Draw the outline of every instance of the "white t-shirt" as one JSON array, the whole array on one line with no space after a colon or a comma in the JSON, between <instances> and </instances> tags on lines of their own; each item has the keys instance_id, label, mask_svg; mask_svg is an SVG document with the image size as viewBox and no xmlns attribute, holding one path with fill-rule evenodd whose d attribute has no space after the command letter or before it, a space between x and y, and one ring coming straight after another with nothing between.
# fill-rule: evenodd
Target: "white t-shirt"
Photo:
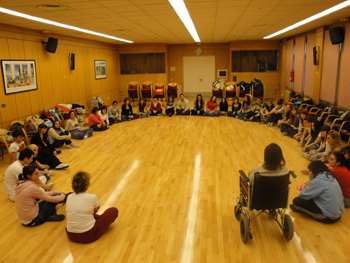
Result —
<instances>
[{"instance_id":1,"label":"white t-shirt","mask_svg":"<svg viewBox=\"0 0 350 263\"><path fill-rule=\"evenodd\" d=\"M94 210L95 208L99 207L99 203L96 195L83 192L78 194L73 193L68 196L66 204L67 224L67 231L73 233L83 233L89 231L95 225Z\"/></svg>"},{"instance_id":2,"label":"white t-shirt","mask_svg":"<svg viewBox=\"0 0 350 263\"><path fill-rule=\"evenodd\" d=\"M20 143L19 144L14 141L15 142L12 142L9 148L9 152L12 153L12 152L16 152L16 159L18 160L20 152L24 149L25 149L25 145L23 141Z\"/></svg>"},{"instance_id":3,"label":"white t-shirt","mask_svg":"<svg viewBox=\"0 0 350 263\"><path fill-rule=\"evenodd\" d=\"M4 178L3 191L7 193L10 200L13 201L14 201L15 191L15 187L17 183L19 174L21 174L23 170L23 167L19 161L17 160L9 166L5 172Z\"/></svg>"}]
</instances>

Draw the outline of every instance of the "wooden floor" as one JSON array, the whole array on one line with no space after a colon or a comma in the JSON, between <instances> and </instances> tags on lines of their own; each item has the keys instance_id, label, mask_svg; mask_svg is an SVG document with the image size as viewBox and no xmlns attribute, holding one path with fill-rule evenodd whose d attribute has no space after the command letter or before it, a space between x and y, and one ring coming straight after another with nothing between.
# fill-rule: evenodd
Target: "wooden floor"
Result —
<instances>
[{"instance_id":1,"label":"wooden floor","mask_svg":"<svg viewBox=\"0 0 350 263\"><path fill-rule=\"evenodd\" d=\"M97 133L87 140L74 141L82 147L63 151L58 158L71 166L66 170L54 172L52 179L55 183L54 190L71 192L71 177L77 170L86 170L91 174L92 180L89 192L98 195L102 210L115 205L120 211L119 217L102 239L90 244L79 244L70 242L65 235L65 222L48 222L39 227L29 228L22 226L18 220L14 203L9 201L4 193L0 193L0 262L65 262L119 262L126 263L153 262L166 263L193 262L197 263L238 262L350 262L350 209L346 211L341 220L333 225L324 225L299 214L289 211L294 223L294 237L290 242L285 241L278 225L266 215L261 215L251 223L251 231L254 237L246 244L241 243L239 225L236 220L233 211L239 191L238 180L238 169L247 171L263 162L263 149L271 142L277 143L282 147L288 168L295 171L299 177L292 182L290 200L299 193L295 187L307 178L301 172L309 164L301 155L296 141L281 135L278 129L226 117L216 117L175 116L171 118L164 116L126 122L112 126L108 131ZM3 174L9 163L8 156L0 162L0 173ZM57 212L65 214L65 207L60 205Z\"/></svg>"}]
</instances>

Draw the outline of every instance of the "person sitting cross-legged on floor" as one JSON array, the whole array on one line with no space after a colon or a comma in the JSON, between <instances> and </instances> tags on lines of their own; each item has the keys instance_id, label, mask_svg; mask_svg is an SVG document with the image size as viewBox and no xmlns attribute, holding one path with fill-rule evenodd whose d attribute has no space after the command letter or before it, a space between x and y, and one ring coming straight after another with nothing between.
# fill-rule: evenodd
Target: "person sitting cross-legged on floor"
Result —
<instances>
[{"instance_id":1,"label":"person sitting cross-legged on floor","mask_svg":"<svg viewBox=\"0 0 350 263\"><path fill-rule=\"evenodd\" d=\"M345 210L344 205L342 191L336 179L323 162L319 160L310 162L308 167L310 176L309 181L304 189L300 192L299 197L295 197L292 204L290 206L291 210L295 212L300 212L305 214L322 223L334 223L340 219Z\"/></svg>"},{"instance_id":2,"label":"person sitting cross-legged on floor","mask_svg":"<svg viewBox=\"0 0 350 263\"><path fill-rule=\"evenodd\" d=\"M65 130L69 131L71 134L71 138L74 139L85 139L92 136L93 134L93 130L92 128L88 128L83 130L81 130L79 125L78 122L76 112L73 110L69 112L69 118L66 122Z\"/></svg>"},{"instance_id":3,"label":"person sitting cross-legged on floor","mask_svg":"<svg viewBox=\"0 0 350 263\"><path fill-rule=\"evenodd\" d=\"M99 215L97 212L99 210L100 206L96 195L92 194L86 192L90 184L90 175L86 172L81 171L75 174L72 180L72 186L74 193L70 194L67 199L66 209L67 215L67 223L66 232L69 239L74 242L85 243L89 243L95 241L101 237L118 216L118 209L114 207L109 208Z\"/></svg>"},{"instance_id":4,"label":"person sitting cross-legged on floor","mask_svg":"<svg viewBox=\"0 0 350 263\"><path fill-rule=\"evenodd\" d=\"M176 109L176 114L179 115L190 115L189 101L186 99L185 98L184 94L181 93L180 95L180 99L177 104Z\"/></svg>"},{"instance_id":5,"label":"person sitting cross-legged on floor","mask_svg":"<svg viewBox=\"0 0 350 263\"><path fill-rule=\"evenodd\" d=\"M90 116L89 117L89 128L92 128L94 132L95 131L104 131L108 129L107 125L98 113L100 108L94 107L91 112Z\"/></svg>"},{"instance_id":6,"label":"person sitting cross-legged on floor","mask_svg":"<svg viewBox=\"0 0 350 263\"><path fill-rule=\"evenodd\" d=\"M73 143L72 144L70 132L65 130L60 126L60 123L57 119L54 123L53 127L48 130L48 140L50 144L53 148L59 148L63 146L65 143L65 148L70 149L79 147L80 146Z\"/></svg>"},{"instance_id":7,"label":"person sitting cross-legged on floor","mask_svg":"<svg viewBox=\"0 0 350 263\"><path fill-rule=\"evenodd\" d=\"M153 98L151 103L150 104L150 109L148 113L147 114L151 116L155 116L163 114L162 113L162 104L156 99L158 98Z\"/></svg>"}]
</instances>

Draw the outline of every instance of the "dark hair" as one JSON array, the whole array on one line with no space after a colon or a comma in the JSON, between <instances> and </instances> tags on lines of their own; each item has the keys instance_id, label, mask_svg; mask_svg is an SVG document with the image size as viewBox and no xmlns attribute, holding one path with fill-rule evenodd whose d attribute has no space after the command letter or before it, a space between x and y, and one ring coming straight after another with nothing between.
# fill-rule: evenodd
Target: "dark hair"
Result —
<instances>
[{"instance_id":1,"label":"dark hair","mask_svg":"<svg viewBox=\"0 0 350 263\"><path fill-rule=\"evenodd\" d=\"M325 125L321 127L320 131L326 131L328 133L330 131L330 127Z\"/></svg>"},{"instance_id":2,"label":"dark hair","mask_svg":"<svg viewBox=\"0 0 350 263\"><path fill-rule=\"evenodd\" d=\"M350 154L350 146L348 145L344 147L341 149L341 152L345 155L346 154Z\"/></svg>"},{"instance_id":3,"label":"dark hair","mask_svg":"<svg viewBox=\"0 0 350 263\"><path fill-rule=\"evenodd\" d=\"M277 101L277 105L283 105L284 100L282 99L280 99Z\"/></svg>"},{"instance_id":4,"label":"dark hair","mask_svg":"<svg viewBox=\"0 0 350 263\"><path fill-rule=\"evenodd\" d=\"M174 101L174 97L173 96L169 96L168 99L168 101L169 103L171 98L173 103Z\"/></svg>"},{"instance_id":5,"label":"dark hair","mask_svg":"<svg viewBox=\"0 0 350 263\"><path fill-rule=\"evenodd\" d=\"M124 104L126 104L126 101L130 101L130 100L127 96L124 100Z\"/></svg>"},{"instance_id":6,"label":"dark hair","mask_svg":"<svg viewBox=\"0 0 350 263\"><path fill-rule=\"evenodd\" d=\"M330 155L334 155L337 163L338 162L340 163L339 165L340 167L345 166L346 166L346 160L343 153L336 151L334 152Z\"/></svg>"},{"instance_id":7,"label":"dark hair","mask_svg":"<svg viewBox=\"0 0 350 263\"><path fill-rule=\"evenodd\" d=\"M106 110L107 113L107 105L106 107L105 105L101 107L101 112L102 114L102 110Z\"/></svg>"},{"instance_id":8,"label":"dark hair","mask_svg":"<svg viewBox=\"0 0 350 263\"><path fill-rule=\"evenodd\" d=\"M83 171L79 171L73 176L72 181L72 188L73 190L76 194L81 193L86 191L90 185L90 176L87 172Z\"/></svg>"},{"instance_id":9,"label":"dark hair","mask_svg":"<svg viewBox=\"0 0 350 263\"><path fill-rule=\"evenodd\" d=\"M27 165L29 166L24 166L22 172L18 177L19 182L20 181L27 180L29 179L28 176L32 175L35 171L37 168L36 164L32 163L34 164Z\"/></svg>"},{"instance_id":10,"label":"dark hair","mask_svg":"<svg viewBox=\"0 0 350 263\"><path fill-rule=\"evenodd\" d=\"M72 110L69 111L69 116L71 116L72 111L76 117L77 115L76 111Z\"/></svg>"},{"instance_id":11,"label":"dark hair","mask_svg":"<svg viewBox=\"0 0 350 263\"><path fill-rule=\"evenodd\" d=\"M24 137L24 135L23 131L19 129L15 129L12 133L12 137L15 138L19 137L20 136Z\"/></svg>"},{"instance_id":12,"label":"dark hair","mask_svg":"<svg viewBox=\"0 0 350 263\"><path fill-rule=\"evenodd\" d=\"M272 143L266 147L264 153L264 162L263 166L265 169L270 171L279 169L283 166L285 165L285 160L283 156L282 150L281 150L280 146L274 143Z\"/></svg>"},{"instance_id":13,"label":"dark hair","mask_svg":"<svg viewBox=\"0 0 350 263\"><path fill-rule=\"evenodd\" d=\"M184 96L183 92L182 94L181 92L179 96L183 95Z\"/></svg>"},{"instance_id":14,"label":"dark hair","mask_svg":"<svg viewBox=\"0 0 350 263\"><path fill-rule=\"evenodd\" d=\"M311 127L311 133L312 139L313 141L317 139L315 138L317 138L319 133L320 133L321 127L321 123L316 119L314 118L313 117L311 122L314 124L314 129L313 131Z\"/></svg>"},{"instance_id":15,"label":"dark hair","mask_svg":"<svg viewBox=\"0 0 350 263\"><path fill-rule=\"evenodd\" d=\"M250 97L251 96L247 95L244 97L247 98L247 102L243 101L243 104L247 103L249 106L251 103Z\"/></svg>"},{"instance_id":16,"label":"dark hair","mask_svg":"<svg viewBox=\"0 0 350 263\"><path fill-rule=\"evenodd\" d=\"M46 128L48 128L46 124L45 123L41 123L40 125L39 123L38 129L40 130Z\"/></svg>"},{"instance_id":17,"label":"dark hair","mask_svg":"<svg viewBox=\"0 0 350 263\"><path fill-rule=\"evenodd\" d=\"M56 120L53 122L53 127L52 128L57 131L60 131L60 129L62 127L56 128L55 125L57 121L60 125L61 127L61 125L60 121Z\"/></svg>"},{"instance_id":18,"label":"dark hair","mask_svg":"<svg viewBox=\"0 0 350 263\"><path fill-rule=\"evenodd\" d=\"M234 97L233 100L233 102L234 104L236 99L238 104L239 102L239 98L238 97Z\"/></svg>"},{"instance_id":19,"label":"dark hair","mask_svg":"<svg viewBox=\"0 0 350 263\"><path fill-rule=\"evenodd\" d=\"M99 110L99 108L98 107L94 107L91 112L93 113L91 114L96 114Z\"/></svg>"},{"instance_id":20,"label":"dark hair","mask_svg":"<svg viewBox=\"0 0 350 263\"><path fill-rule=\"evenodd\" d=\"M301 114L305 115L305 119L309 116L308 112L305 110L301 111L300 115Z\"/></svg>"},{"instance_id":21,"label":"dark hair","mask_svg":"<svg viewBox=\"0 0 350 263\"><path fill-rule=\"evenodd\" d=\"M195 108L198 108L199 107L198 100L199 95L201 97L200 104L201 106L205 104L204 103L203 96L201 94L197 94L195 102Z\"/></svg>"},{"instance_id":22,"label":"dark hair","mask_svg":"<svg viewBox=\"0 0 350 263\"><path fill-rule=\"evenodd\" d=\"M113 104L117 104L119 103L115 100L111 103Z\"/></svg>"},{"instance_id":23,"label":"dark hair","mask_svg":"<svg viewBox=\"0 0 350 263\"><path fill-rule=\"evenodd\" d=\"M327 166L321 161L319 160L315 160L317 161L312 161L308 166L308 168L311 172L312 173L314 178L318 176L321 173L326 172L326 176L331 175L333 178L333 175L329 170Z\"/></svg>"},{"instance_id":24,"label":"dark hair","mask_svg":"<svg viewBox=\"0 0 350 263\"><path fill-rule=\"evenodd\" d=\"M217 98L216 97L215 95L212 95L210 99L210 101L214 102L213 101L213 97ZM215 101L216 103L216 98Z\"/></svg>"},{"instance_id":25,"label":"dark hair","mask_svg":"<svg viewBox=\"0 0 350 263\"><path fill-rule=\"evenodd\" d=\"M296 111L296 115L291 114L293 113L290 114L291 123L294 123L295 118L298 116L299 112L298 108L295 106L291 106L291 112L294 110Z\"/></svg>"},{"instance_id":26,"label":"dark hair","mask_svg":"<svg viewBox=\"0 0 350 263\"><path fill-rule=\"evenodd\" d=\"M32 155L33 157L34 153L31 149L27 148L24 149L20 152L19 157L18 159L22 161L26 158L29 158L27 159L31 158Z\"/></svg>"}]
</instances>

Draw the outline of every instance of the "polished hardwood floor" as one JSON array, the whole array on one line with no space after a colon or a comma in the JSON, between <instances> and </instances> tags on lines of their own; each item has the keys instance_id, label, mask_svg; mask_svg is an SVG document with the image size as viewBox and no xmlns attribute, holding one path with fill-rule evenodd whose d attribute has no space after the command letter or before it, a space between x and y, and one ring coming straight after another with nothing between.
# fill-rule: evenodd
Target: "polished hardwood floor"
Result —
<instances>
[{"instance_id":1,"label":"polished hardwood floor","mask_svg":"<svg viewBox=\"0 0 350 263\"><path fill-rule=\"evenodd\" d=\"M85 170L91 174L92 182L88 192L98 195L102 211L111 206L117 207L120 212L119 217L101 239L91 244L81 244L70 242L65 233L65 222L48 222L38 227L30 228L22 226L18 220L14 203L8 200L5 193L0 194L0 262L65 262L119 262L126 263L151 262L168 263L192 262L196 263L237 262L350 262L350 209L346 211L340 221L332 225L324 225L302 215L289 211L294 223L294 239L286 241L276 223L266 215L261 215L251 223L252 240L245 244L241 242L239 224L236 220L233 211L239 191L239 168L247 171L263 162L263 149L271 142L277 143L282 147L288 168L295 171L298 176L292 183L290 200L297 195L296 185L302 183L307 177L300 172L306 169L308 161L302 157L296 141L282 135L276 127L271 128L255 123L245 122L232 118L224 117L160 116L112 125L108 131L97 133L87 140L75 141L81 147L77 149L62 149L59 159L70 165L69 169L54 172L52 179L55 183L54 190L66 192L71 191L71 177L76 171ZM2 175L10 162L6 155L0 163L0 171ZM65 206L58 205L58 213L65 213ZM4 181L1 175L0 184Z\"/></svg>"}]
</instances>

